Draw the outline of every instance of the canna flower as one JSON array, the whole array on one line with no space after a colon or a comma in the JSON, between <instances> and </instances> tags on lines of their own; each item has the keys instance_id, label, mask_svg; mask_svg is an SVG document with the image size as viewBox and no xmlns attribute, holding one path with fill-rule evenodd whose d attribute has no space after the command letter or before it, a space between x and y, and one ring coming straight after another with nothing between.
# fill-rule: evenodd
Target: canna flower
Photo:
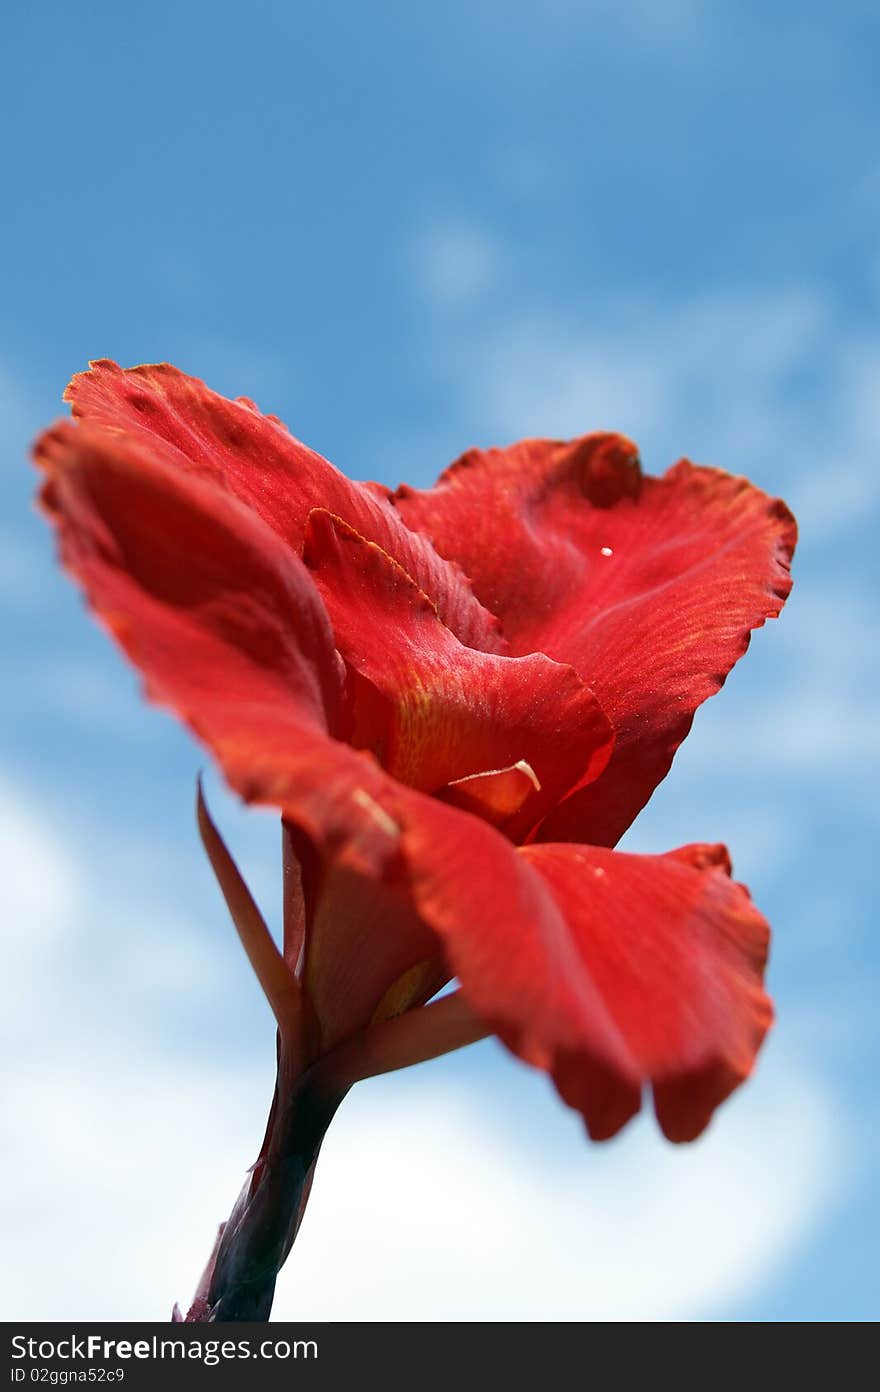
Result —
<instances>
[{"instance_id":1,"label":"canna flower","mask_svg":"<svg viewBox=\"0 0 880 1392\"><path fill-rule=\"evenodd\" d=\"M757 627L782 609L797 530L789 510L741 478L681 461L660 478L643 476L635 446L623 436L598 432L570 442L538 440L463 455L428 491L354 483L244 397L231 402L168 365L121 368L102 360L68 386L74 417L47 430L35 445L44 508L58 530L61 556L97 616L144 675L148 698L174 710L213 754L230 785L245 801L277 808L283 822L284 928L277 947L198 793L201 835L240 935L278 1023L278 1082L263 1147L208 1265L189 1319L266 1319L277 1272L297 1233L322 1137L340 1099L357 1079L428 1058L495 1032L520 1059L545 1070L596 1141L616 1135L650 1092L660 1129L675 1143L697 1138L720 1103L749 1075L773 1014L763 983L769 930L719 845L690 845L651 856L612 849L667 772L701 702L718 690Z\"/></svg>"}]
</instances>

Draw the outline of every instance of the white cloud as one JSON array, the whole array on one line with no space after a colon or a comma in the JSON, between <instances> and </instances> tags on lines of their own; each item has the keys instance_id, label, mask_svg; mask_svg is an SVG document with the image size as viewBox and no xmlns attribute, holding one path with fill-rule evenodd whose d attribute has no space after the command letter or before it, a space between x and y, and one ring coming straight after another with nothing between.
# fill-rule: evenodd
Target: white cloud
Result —
<instances>
[{"instance_id":1,"label":"white cloud","mask_svg":"<svg viewBox=\"0 0 880 1392\"><path fill-rule=\"evenodd\" d=\"M485 1055L470 1070L442 1061L409 1077L378 1080L355 1091L333 1124L303 1231L279 1286L275 1317L353 1319L686 1319L728 1312L737 1300L754 1296L793 1255L849 1179L850 1132L821 1081L772 1054L753 1082L721 1115L704 1141L690 1149L669 1148L642 1122L611 1148L588 1147L577 1123L539 1077ZM0 1113L0 1153L9 1172L0 1203L7 1260L0 1291L7 1318L167 1318L173 1300L188 1301L218 1220L225 1215L259 1143L271 1081L271 1027L265 1018L265 1063L256 1069L201 1040L168 1039L168 1025L189 992L216 1021L217 1041L223 1040L224 968L206 973L205 947L178 904L163 904L161 886L150 884L133 907L106 880L101 864L126 866L132 848L102 835L100 856L80 856L63 830L6 783L0 789L0 865L13 932L7 952L6 1002L20 1059ZM86 975L117 1008L90 1015ZM162 855L161 845L141 843L134 863L144 866Z\"/></svg>"},{"instance_id":2,"label":"white cloud","mask_svg":"<svg viewBox=\"0 0 880 1392\"><path fill-rule=\"evenodd\" d=\"M392 1079L359 1089L346 1101L326 1143L305 1225L279 1285L275 1318L382 1320L675 1320L719 1312L760 1289L792 1255L835 1195L841 1180L841 1124L821 1087L780 1065L763 1068L747 1096L723 1114L705 1141L689 1149L667 1147L643 1124L610 1148L589 1147L556 1100L522 1072L506 1090L522 1134L495 1113L486 1075L474 1074L472 1093L445 1080L443 1064L422 1071L422 1087ZM8 1260L0 1286L6 1318L167 1318L173 1299L188 1300L213 1236L258 1145L269 1076L209 1067L201 1060L126 1057L116 1043L19 1076L7 1095L2 1124L4 1156L15 1169L15 1183L4 1187L2 1223Z\"/></svg>"},{"instance_id":3,"label":"white cloud","mask_svg":"<svg viewBox=\"0 0 880 1392\"><path fill-rule=\"evenodd\" d=\"M794 482L791 502L802 522L804 535L828 540L842 536L847 528L864 521L880 504L880 354L875 343L844 335L839 339L831 356L832 401L824 418L807 411L808 421L817 434L808 469L800 471Z\"/></svg>"},{"instance_id":4,"label":"white cloud","mask_svg":"<svg viewBox=\"0 0 880 1392\"><path fill-rule=\"evenodd\" d=\"M523 94L559 82L562 75L591 73L607 57L608 63L625 51L629 70L661 58L671 79L686 68L692 81L707 82L706 59L712 57L712 75L741 55L740 31L745 20L740 14L736 26L726 22L725 9L705 0L672 0L662 7L645 0L593 0L587 7L579 0L545 0L539 9L531 5L486 3L474 7L455 0L438 13L450 26L459 65L465 64L485 84L488 75L501 76L523 103ZM760 37L765 49L769 46L766 25Z\"/></svg>"},{"instance_id":5,"label":"white cloud","mask_svg":"<svg viewBox=\"0 0 880 1392\"><path fill-rule=\"evenodd\" d=\"M174 1298L187 1302L209 1249L217 1221L227 1212L259 1138L260 1119L249 1101L257 1081L233 1070L201 1070L183 1058L171 1067L167 1058L126 1055L121 1039L91 1044L71 1036L56 1061L34 1071L21 1068L6 1089L2 1128L4 1163L10 1167L0 1206L6 1261L0 1288L12 1317L44 1320L96 1318L169 1319Z\"/></svg>"},{"instance_id":6,"label":"white cloud","mask_svg":"<svg viewBox=\"0 0 880 1392\"><path fill-rule=\"evenodd\" d=\"M492 328L462 364L461 389L482 412L486 429L500 440L535 434L572 435L591 429L617 429L630 433L655 451L670 442L671 458L683 453L733 465L739 452L780 445L777 392L789 373L805 361L822 330L828 313L822 296L812 290L738 296L707 295L674 308L629 297L606 303L603 313L586 324L567 319L516 318ZM668 460L651 458L648 467L663 468Z\"/></svg>"},{"instance_id":7,"label":"white cloud","mask_svg":"<svg viewBox=\"0 0 880 1392\"><path fill-rule=\"evenodd\" d=\"M772 1058L697 1147L670 1149L642 1122L611 1148L588 1147L577 1121L554 1097L544 1080L490 1051L465 1068L462 1060L442 1061L406 1077L380 1079L355 1091L333 1125L300 1241L278 1291L277 1317L353 1319L679 1319L721 1310L755 1290L791 1255L845 1178L846 1132L821 1083ZM204 949L176 908L153 901L158 933L141 905L124 910L93 865L87 882L64 836L7 784L0 794L0 865L13 932L7 947L7 1013L20 1059L0 1112L0 1151L10 1171L0 1201L7 1260L0 1295L7 1318L166 1318L173 1299L188 1300L213 1236L259 1143L271 1081L271 1029L267 1017L263 1066L215 1049L210 1038L169 1041L166 1026L189 989L223 1000L223 972L206 979ZM83 972L97 973L100 996L127 1007L90 1010ZM139 1020L149 1011L153 1027L145 1033ZM94 936L95 958L82 956Z\"/></svg>"},{"instance_id":8,"label":"white cloud","mask_svg":"<svg viewBox=\"0 0 880 1392\"><path fill-rule=\"evenodd\" d=\"M0 779L0 880L4 895L4 958L7 970L0 974L7 1012L21 1003L22 993L38 989L40 973L52 970L52 954L60 946L83 906L84 886L74 858L58 830L48 823L41 811L5 779Z\"/></svg>"},{"instance_id":9,"label":"white cloud","mask_svg":"<svg viewBox=\"0 0 880 1392\"><path fill-rule=\"evenodd\" d=\"M500 253L494 239L486 229L466 219L459 218L439 221L423 230L415 240L411 252L411 264L416 281L431 299L443 305L455 307L471 301L489 288L497 273Z\"/></svg>"},{"instance_id":10,"label":"white cloud","mask_svg":"<svg viewBox=\"0 0 880 1392\"><path fill-rule=\"evenodd\" d=\"M761 1287L789 1257L835 1189L837 1120L823 1091L782 1067L764 1070L749 1095L719 1118L711 1133L692 1149L673 1149L642 1123L610 1148L588 1147L579 1134L554 1135L554 1151L536 1155L481 1113L479 1099L439 1087L394 1098L388 1092L374 1108L367 1093L349 1100L334 1125L338 1129L321 1160L313 1200L276 1307L279 1317L354 1319L627 1320L688 1319L719 1310ZM542 1103L523 1085L510 1100L528 1131L561 1132L550 1110L560 1105L550 1096Z\"/></svg>"},{"instance_id":11,"label":"white cloud","mask_svg":"<svg viewBox=\"0 0 880 1392\"><path fill-rule=\"evenodd\" d=\"M824 548L839 543L843 528L863 525L880 500L878 383L880 364L876 348L838 314L830 297L815 285L700 296L673 308L655 299L605 295L592 320L579 322L571 311L554 317L519 314L491 324L478 339L449 345L449 366L457 392L483 444L542 434L562 437L600 428L621 429L641 443L648 471L659 472L681 454L746 475L793 503L802 531L795 590L781 623L758 635L743 678L738 669L719 701L699 714L694 734L678 757L673 777L682 795L690 771L689 799L706 772L777 779L766 795L765 827L749 837L757 866L764 840L764 864L788 862L810 827L801 800L793 807L791 791L819 778L848 776L852 788L874 775L880 758L880 743L871 698L877 679L876 607L847 558ZM822 577L804 588L800 570ZM832 564L816 571L818 557L828 556ZM676 808L664 788L663 809Z\"/></svg>"},{"instance_id":12,"label":"white cloud","mask_svg":"<svg viewBox=\"0 0 880 1392\"><path fill-rule=\"evenodd\" d=\"M462 401L478 425L482 443L501 443L528 435L570 436L594 429L615 429L631 435L643 448L647 469L657 473L681 455L749 475L773 491L785 490L800 519L804 536L815 542L832 539L880 502L878 382L880 369L876 347L839 322L830 298L815 286L705 295L671 306L655 298L606 295L592 318L520 314L495 323L479 338L449 345L450 363Z\"/></svg>"},{"instance_id":13,"label":"white cloud","mask_svg":"<svg viewBox=\"0 0 880 1392\"><path fill-rule=\"evenodd\" d=\"M779 796L820 780L830 793L846 789L849 794L875 778L880 767L880 735L873 696L880 674L880 625L873 600L863 580L838 574L822 583L815 579L796 585L782 619L754 637L754 649L723 692L698 714L693 733L676 759L676 776L699 780L707 770L773 779L767 790L767 810L778 809ZM804 808L798 791L798 803L783 814L805 830ZM759 653L764 669L752 675Z\"/></svg>"}]
</instances>

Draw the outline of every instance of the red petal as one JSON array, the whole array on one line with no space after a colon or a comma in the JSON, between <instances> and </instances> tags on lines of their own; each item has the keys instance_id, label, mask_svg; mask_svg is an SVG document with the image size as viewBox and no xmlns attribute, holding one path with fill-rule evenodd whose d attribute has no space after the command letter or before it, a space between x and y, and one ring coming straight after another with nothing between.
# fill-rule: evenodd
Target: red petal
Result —
<instances>
[{"instance_id":1,"label":"red petal","mask_svg":"<svg viewBox=\"0 0 880 1392\"><path fill-rule=\"evenodd\" d=\"M230 782L245 799L280 804L285 797L298 799L298 825L318 842L331 835L340 846L346 828L366 865L379 866L388 858L388 844L353 800L353 790L380 777L371 759L326 736L342 717L342 676L326 613L305 567L281 539L236 500L195 478L169 469L131 437L97 434L63 422L40 437L35 456L48 475L43 500L58 529L63 561L84 587L90 604L144 676L150 697L174 709L213 751Z\"/></svg>"},{"instance_id":2,"label":"red petal","mask_svg":"<svg viewBox=\"0 0 880 1392\"><path fill-rule=\"evenodd\" d=\"M313 507L329 507L396 558L438 605L445 622L469 645L491 651L506 650L496 620L476 601L468 582L457 567L442 561L425 538L413 536L379 491L351 481L326 460L294 438L276 416L263 416L247 398L230 401L167 364L145 365L125 370L103 359L72 379L66 394L76 418L104 432L129 436L158 459L199 477L242 501L300 552L308 514Z\"/></svg>"},{"instance_id":3,"label":"red petal","mask_svg":"<svg viewBox=\"0 0 880 1392\"><path fill-rule=\"evenodd\" d=\"M458 560L473 580L476 593L500 618L514 654L539 650L572 665L596 692L614 727L618 741L605 774L548 817L540 838L614 844L664 776L699 704L716 691L747 646L750 630L778 613L790 588L789 564L797 530L788 509L739 478L682 461L660 479L640 477L635 447L621 436L592 435L568 444L543 440L526 441L507 450L472 451L456 463L428 493L401 488L395 501L408 523L430 535L442 555Z\"/></svg>"},{"instance_id":4,"label":"red petal","mask_svg":"<svg viewBox=\"0 0 880 1392\"><path fill-rule=\"evenodd\" d=\"M571 669L538 653L517 659L477 652L462 645L441 620L435 607L406 573L385 552L326 511L315 510L310 517L304 553L331 618L337 645L348 663L384 700L362 700L355 714L356 741L377 751L386 769L405 783L433 792L456 780L526 761L536 776L520 819L525 831L571 787L596 777L607 762L613 738L608 722L591 692Z\"/></svg>"},{"instance_id":5,"label":"red petal","mask_svg":"<svg viewBox=\"0 0 880 1392\"><path fill-rule=\"evenodd\" d=\"M307 940L303 983L319 1023L319 1049L322 1054L370 1023L389 991L405 976L412 986L399 995L396 1005L398 1012L429 999L450 977L442 965L425 973L415 970L438 957L437 938L416 911L408 892L406 865L400 854L400 825L392 821L379 800L365 794L360 800L360 814L388 836L396 854L377 874L359 862L331 856L326 859L315 898ZM298 804L285 808L288 817L297 816ZM395 802L393 793L382 799L388 806Z\"/></svg>"},{"instance_id":6,"label":"red petal","mask_svg":"<svg viewBox=\"0 0 880 1392\"><path fill-rule=\"evenodd\" d=\"M303 835L287 839L286 964L296 968L305 918L293 855L305 857L306 901L313 928L308 977L328 1040L338 1039L367 1022L388 988L408 969L437 954L437 942L399 891L399 832L377 801L391 784L372 759L327 736L325 712L334 725L341 717L341 676L326 613L306 568L279 537L233 497L155 459L155 452L130 436L112 436L65 423L46 433L37 444L36 457L48 476L43 499L59 531L64 561L83 586L92 606L143 674L152 698L175 709L214 752L233 787L246 798L290 808L290 820Z\"/></svg>"},{"instance_id":7,"label":"red petal","mask_svg":"<svg viewBox=\"0 0 880 1392\"><path fill-rule=\"evenodd\" d=\"M595 1135L611 1134L637 1106L640 1083L652 1080L662 1125L676 1139L696 1134L712 1108L747 1071L770 1014L759 985L767 929L742 890L723 875L719 853L702 848L657 858L620 856L587 848L537 846L520 855L485 823L393 782L370 759L327 737L324 725L339 718L340 683L325 613L303 566L281 540L233 497L162 462L134 438L64 425L44 435L36 452L49 477L44 499L59 528L65 560L84 585L90 601L146 676L151 695L175 707L211 747L241 794L278 805L316 848L304 890L316 924L330 924L310 942L306 979L337 1006L327 1034L339 1039L366 1021L400 974L436 956L438 937L471 1005L524 1057L552 1069L563 1094L582 1109ZM607 904L597 888L596 868L609 876Z\"/></svg>"},{"instance_id":8,"label":"red petal","mask_svg":"<svg viewBox=\"0 0 880 1392\"><path fill-rule=\"evenodd\" d=\"M624 1047L615 1059L598 1051L598 1062L619 1071L619 1087L610 1094L611 1118L616 1123L616 1107L628 1094L635 1107L642 1084L652 1083L657 1117L665 1134L673 1141L692 1140L705 1128L713 1111L748 1074L772 1019L772 1006L761 988L770 932L743 887L729 879L729 859L724 847L689 846L662 856L627 855L597 848L541 844L522 853L547 882L564 917L582 967L597 988ZM585 1051L561 1057L555 1078L564 1098L584 1111L590 1124L591 1074L586 1062L592 1049L588 1038ZM605 1128L600 1116L593 1124L600 1136Z\"/></svg>"},{"instance_id":9,"label":"red petal","mask_svg":"<svg viewBox=\"0 0 880 1392\"><path fill-rule=\"evenodd\" d=\"M151 696L174 707L220 753L229 750L240 760L251 740L261 748L278 743L306 725L318 732L339 723L342 705L341 674L326 613L305 567L274 533L228 495L212 489L201 480L170 469L130 437L102 435L63 422L40 437L35 457L48 476L42 499L58 528L62 557L113 634L147 676Z\"/></svg>"},{"instance_id":10,"label":"red petal","mask_svg":"<svg viewBox=\"0 0 880 1392\"><path fill-rule=\"evenodd\" d=\"M283 957L289 968L298 976L300 972L307 924L307 914L304 891L302 862L305 849L300 844L300 838L296 829L282 822L282 880L283 902Z\"/></svg>"},{"instance_id":11,"label":"red petal","mask_svg":"<svg viewBox=\"0 0 880 1392\"><path fill-rule=\"evenodd\" d=\"M715 1107L747 1076L773 1013L761 986L769 930L743 887L729 880L723 847L686 847L665 856L634 856L598 848L543 844L514 851L488 826L411 793L397 807L410 890L421 914L444 942L449 965L470 1004L522 1058L551 1072L563 1098L582 1113L594 1140L612 1136L639 1110L642 1088L652 1084L659 1123L672 1141L691 1140L705 1128Z\"/></svg>"}]
</instances>

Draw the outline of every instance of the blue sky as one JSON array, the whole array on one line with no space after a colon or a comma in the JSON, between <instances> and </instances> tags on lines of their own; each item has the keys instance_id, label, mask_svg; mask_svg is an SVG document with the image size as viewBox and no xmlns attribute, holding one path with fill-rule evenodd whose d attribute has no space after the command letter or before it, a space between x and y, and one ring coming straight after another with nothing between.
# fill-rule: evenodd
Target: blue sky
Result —
<instances>
[{"instance_id":1,"label":"blue sky","mask_svg":"<svg viewBox=\"0 0 880 1392\"><path fill-rule=\"evenodd\" d=\"M776 931L770 979L780 1019L755 1077L690 1152L665 1147L643 1121L610 1146L592 1149L547 1084L491 1044L357 1089L333 1126L302 1235L278 1291L278 1317L854 1320L877 1317L873 1262L880 1216L875 1129L878 962L872 906L878 820L876 541L880 495L880 179L875 4L603 3L286 4L156 3L148 8L13 4L4 18L0 350L0 604L6 677L0 689L0 857L7 894L6 1057L16 1059L3 1107L6 1318L161 1317L184 1299L258 1143L271 1080L272 1030L198 848L191 808L200 753L171 720L140 703L136 682L56 570L23 457L33 431L59 413L64 382L91 357L173 361L229 394L250 394L352 475L425 484L465 446L614 427L639 440L647 470L660 471L681 454L747 474L794 505L803 530L793 599L709 706L626 844L641 851L722 838ZM274 823L236 808L212 778L213 802L267 912L279 909Z\"/></svg>"}]
</instances>

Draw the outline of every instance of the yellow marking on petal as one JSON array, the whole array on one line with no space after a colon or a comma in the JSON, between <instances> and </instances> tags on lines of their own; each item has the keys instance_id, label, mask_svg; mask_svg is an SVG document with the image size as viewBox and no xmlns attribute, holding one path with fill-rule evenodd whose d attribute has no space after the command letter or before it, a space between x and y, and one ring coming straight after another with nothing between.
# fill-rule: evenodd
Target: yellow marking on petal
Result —
<instances>
[{"instance_id":1,"label":"yellow marking on petal","mask_svg":"<svg viewBox=\"0 0 880 1392\"><path fill-rule=\"evenodd\" d=\"M441 959L435 957L423 961L408 969L390 986L381 999L372 1016L371 1023L376 1023L396 1016L435 993L449 976Z\"/></svg>"},{"instance_id":2,"label":"yellow marking on petal","mask_svg":"<svg viewBox=\"0 0 880 1392\"><path fill-rule=\"evenodd\" d=\"M367 813L374 821L389 837L398 838L401 833L401 828L364 789L356 789L352 794L353 801Z\"/></svg>"}]
</instances>

